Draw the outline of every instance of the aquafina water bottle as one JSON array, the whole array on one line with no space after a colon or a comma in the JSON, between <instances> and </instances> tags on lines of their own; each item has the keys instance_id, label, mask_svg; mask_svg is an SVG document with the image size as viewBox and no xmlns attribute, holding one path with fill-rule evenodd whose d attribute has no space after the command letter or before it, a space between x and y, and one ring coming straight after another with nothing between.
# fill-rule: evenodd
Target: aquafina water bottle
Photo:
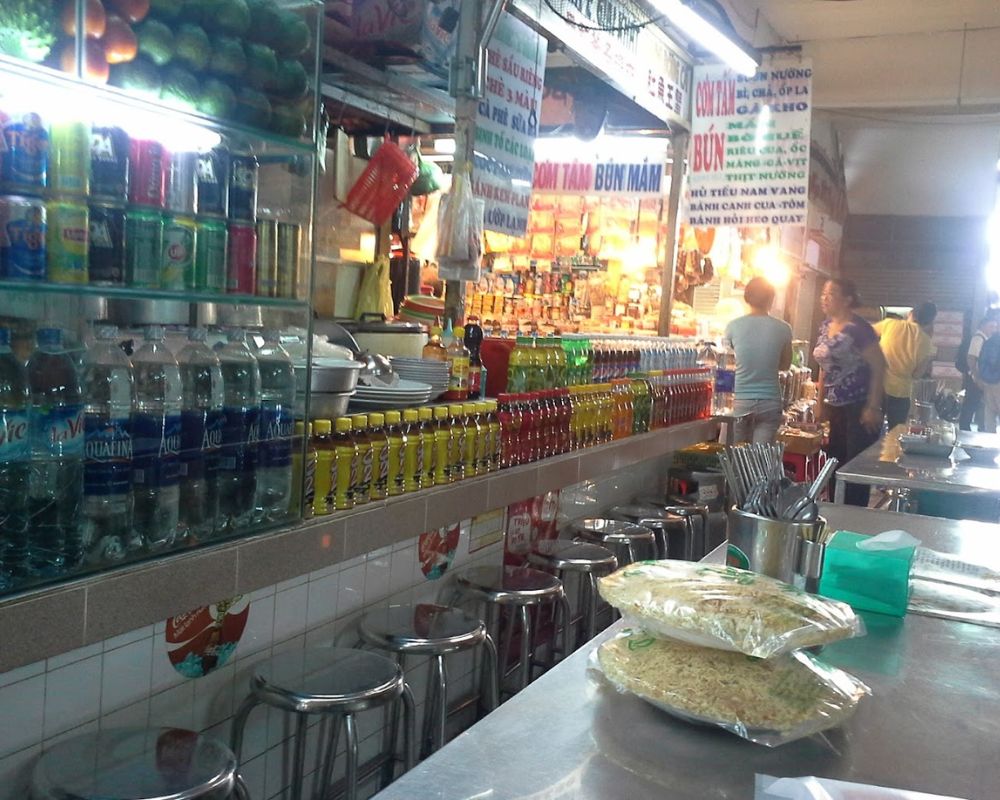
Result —
<instances>
[{"instance_id":1,"label":"aquafina water bottle","mask_svg":"<svg viewBox=\"0 0 1000 800\"><path fill-rule=\"evenodd\" d=\"M223 448L218 476L219 484L219 514L227 529L243 528L254 522L257 476L260 393L261 380L257 361L247 346L245 330L232 329L228 332L226 344L217 352L222 370L224 393L224 422Z\"/></svg>"},{"instance_id":2,"label":"aquafina water bottle","mask_svg":"<svg viewBox=\"0 0 1000 800\"><path fill-rule=\"evenodd\" d=\"M28 522L28 508L27 493L30 458L30 446L28 416L28 393L27 378L24 365L11 353L9 328L0 328L0 588L11 589L29 575Z\"/></svg>"},{"instance_id":3,"label":"aquafina water bottle","mask_svg":"<svg viewBox=\"0 0 1000 800\"><path fill-rule=\"evenodd\" d=\"M287 518L292 487L292 439L294 431L294 406L296 398L296 387L294 367L288 354L281 345L279 331L265 331L263 346L256 351L261 383L257 485L257 514L267 520L275 521Z\"/></svg>"}]
</instances>

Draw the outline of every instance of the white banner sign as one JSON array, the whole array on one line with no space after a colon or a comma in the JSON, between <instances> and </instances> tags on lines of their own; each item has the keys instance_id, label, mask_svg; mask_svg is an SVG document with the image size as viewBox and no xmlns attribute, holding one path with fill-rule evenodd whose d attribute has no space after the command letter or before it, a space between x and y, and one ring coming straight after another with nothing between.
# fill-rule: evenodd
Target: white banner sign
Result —
<instances>
[{"instance_id":1,"label":"white banner sign","mask_svg":"<svg viewBox=\"0 0 1000 800\"><path fill-rule=\"evenodd\" d=\"M473 182L474 195L485 200L485 229L523 238L527 230L534 162L534 146L541 106L547 45L546 40L508 13L504 13L491 40L485 96L479 105L475 130Z\"/></svg>"},{"instance_id":2,"label":"white banner sign","mask_svg":"<svg viewBox=\"0 0 1000 800\"><path fill-rule=\"evenodd\" d=\"M654 162L618 163L613 161L585 162L562 162L542 161L535 164L533 186L534 191L552 194L642 196L650 197L663 195L665 191L665 165L662 161Z\"/></svg>"},{"instance_id":3,"label":"white banner sign","mask_svg":"<svg viewBox=\"0 0 1000 800\"><path fill-rule=\"evenodd\" d=\"M808 205L812 65L808 58L766 62L751 79L740 76L721 66L696 67L693 98L694 105L690 151L687 214L689 224L700 227L733 226L806 225Z\"/></svg>"}]
</instances>

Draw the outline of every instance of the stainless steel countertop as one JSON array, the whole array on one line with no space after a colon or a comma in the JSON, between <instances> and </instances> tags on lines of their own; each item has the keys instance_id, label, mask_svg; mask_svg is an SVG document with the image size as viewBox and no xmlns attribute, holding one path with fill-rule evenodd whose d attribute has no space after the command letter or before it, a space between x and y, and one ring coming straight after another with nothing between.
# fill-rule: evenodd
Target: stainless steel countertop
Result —
<instances>
[{"instance_id":1,"label":"stainless steel countertop","mask_svg":"<svg viewBox=\"0 0 1000 800\"><path fill-rule=\"evenodd\" d=\"M897 438L903 427L898 425L884 437L837 470L837 499L842 502L845 483L854 483L880 487L935 491L953 494L976 495L1000 494L1000 467L978 466L966 459L940 458L903 454ZM1000 446L1000 435L960 432L958 441L985 446Z\"/></svg>"},{"instance_id":2,"label":"stainless steel countertop","mask_svg":"<svg viewBox=\"0 0 1000 800\"><path fill-rule=\"evenodd\" d=\"M567 799L583 800L752 799L755 772L786 776L816 775L979 800L993 800L1000 790L1000 669L1000 630L912 615L901 619L865 614L868 636L826 647L821 657L861 677L873 690L848 723L827 733L829 745L814 737L770 750L721 731L682 723L638 699L596 686L586 675L588 658L599 643L614 634L615 625L377 796L378 800ZM821 510L831 526L870 534L901 527L921 539L925 547L1000 566L996 545L1000 526L828 505Z\"/></svg>"}]
</instances>

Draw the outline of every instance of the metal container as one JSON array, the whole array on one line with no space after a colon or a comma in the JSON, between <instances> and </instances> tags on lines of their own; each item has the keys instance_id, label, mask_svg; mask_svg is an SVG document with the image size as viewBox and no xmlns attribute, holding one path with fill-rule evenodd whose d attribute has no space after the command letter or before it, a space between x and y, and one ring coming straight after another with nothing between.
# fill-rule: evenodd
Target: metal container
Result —
<instances>
[{"instance_id":1,"label":"metal container","mask_svg":"<svg viewBox=\"0 0 1000 800\"><path fill-rule=\"evenodd\" d=\"M313 363L309 384L310 392L336 393L353 392L356 387L363 363L336 359L316 359ZM296 365L295 369L297 386L300 392L305 390L307 371L305 365Z\"/></svg>"},{"instance_id":2,"label":"metal container","mask_svg":"<svg viewBox=\"0 0 1000 800\"><path fill-rule=\"evenodd\" d=\"M279 222L277 228L277 297L292 298L297 297L299 285L302 281L301 268L301 225L289 222Z\"/></svg>"},{"instance_id":3,"label":"metal container","mask_svg":"<svg viewBox=\"0 0 1000 800\"><path fill-rule=\"evenodd\" d=\"M310 419L332 419L343 416L347 413L349 401L355 392L332 393L316 392L311 393L309 401L309 413Z\"/></svg>"},{"instance_id":4,"label":"metal container","mask_svg":"<svg viewBox=\"0 0 1000 800\"><path fill-rule=\"evenodd\" d=\"M757 572L789 583L793 583L799 568L802 539L820 541L827 522L821 517L813 522L795 522L771 519L740 510L734 507L730 511L728 521L728 546L727 561L729 565Z\"/></svg>"},{"instance_id":5,"label":"metal container","mask_svg":"<svg viewBox=\"0 0 1000 800\"><path fill-rule=\"evenodd\" d=\"M365 313L359 321L341 321L342 326L352 335L361 349L387 356L420 358L427 338L421 325L414 323L387 321L379 314Z\"/></svg>"}]
</instances>

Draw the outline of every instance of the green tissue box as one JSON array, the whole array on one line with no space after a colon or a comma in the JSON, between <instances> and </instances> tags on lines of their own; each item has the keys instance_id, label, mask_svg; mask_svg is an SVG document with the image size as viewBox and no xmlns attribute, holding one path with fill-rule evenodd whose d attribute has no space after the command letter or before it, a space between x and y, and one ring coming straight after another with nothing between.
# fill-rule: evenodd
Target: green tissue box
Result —
<instances>
[{"instance_id":1,"label":"green tissue box","mask_svg":"<svg viewBox=\"0 0 1000 800\"><path fill-rule=\"evenodd\" d=\"M848 603L856 610L863 610L903 617L906 613L909 591L909 575L916 546L911 546L890 550L861 550L856 545L872 537L846 531L837 531L827 543L819 591L821 595Z\"/></svg>"}]
</instances>

